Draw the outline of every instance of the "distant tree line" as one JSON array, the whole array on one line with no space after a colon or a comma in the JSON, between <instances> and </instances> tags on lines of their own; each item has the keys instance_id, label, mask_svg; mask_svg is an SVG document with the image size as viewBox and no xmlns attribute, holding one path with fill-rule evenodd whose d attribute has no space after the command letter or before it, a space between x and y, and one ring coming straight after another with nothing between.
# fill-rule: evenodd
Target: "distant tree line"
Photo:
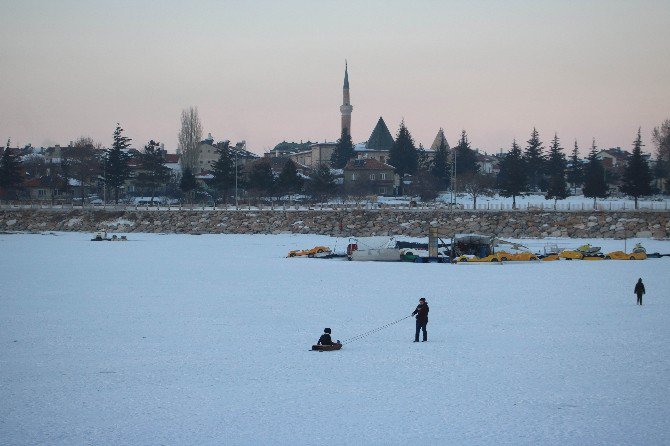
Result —
<instances>
[{"instance_id":1,"label":"distant tree line","mask_svg":"<svg viewBox=\"0 0 670 446\"><path fill-rule=\"evenodd\" d=\"M166 166L165 153L158 142L151 140L139 151L130 148L131 140L118 123L113 133L111 147L105 150L90 138L82 137L63 150L59 165L47 165L37 157L22 157L12 151L9 139L0 157L0 191L4 199L20 197L26 177L47 178L52 186L66 190L74 186L80 188L80 199L84 201L86 188L101 189L104 196L118 203L130 178L136 187L153 201L158 194L182 197L191 202L202 198L227 203L234 197L292 199L299 195L321 200L334 196L363 197L372 193L372 184L366 180L346 189L336 182L334 169L343 169L355 155L354 145L347 129L343 130L331 158L331 167L323 165L311 172L299 172L296 163L287 159L278 173L273 171L271 159L262 158L245 167L238 164L228 142L216 143L218 157L206 179L196 177L197 144L202 132L196 108L189 108L182 113L182 127L179 134L180 146L187 155L182 157L182 173L176 175ZM632 151L620 173L609 172L598 157L598 149L594 138L587 159L580 159L578 142L574 141L570 157L566 156L559 136L555 133L546 149L537 129L533 128L523 149L514 139L507 152L496 155L499 169L497 174L481 171L478 150L472 149L467 132L463 130L457 143L452 149L444 138L431 155L420 144L418 148L403 120L388 155L388 164L392 166L399 179L395 194L411 194L428 201L449 190L454 195L467 194L476 208L478 198L496 193L512 199L512 205L516 208L518 197L531 193L543 193L546 198L556 203L581 190L583 195L596 201L616 190L633 198L637 206L638 199L670 186L670 119L653 130L653 142L656 148L654 168L650 167L642 151L643 145L640 128L632 143Z\"/></svg>"}]
</instances>

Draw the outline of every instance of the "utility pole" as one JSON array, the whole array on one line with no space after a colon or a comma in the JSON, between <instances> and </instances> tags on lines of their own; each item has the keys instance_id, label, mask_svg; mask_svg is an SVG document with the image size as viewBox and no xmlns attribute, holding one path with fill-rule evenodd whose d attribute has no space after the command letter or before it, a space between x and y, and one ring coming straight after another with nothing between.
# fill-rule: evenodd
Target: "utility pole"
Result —
<instances>
[{"instance_id":1,"label":"utility pole","mask_svg":"<svg viewBox=\"0 0 670 446\"><path fill-rule=\"evenodd\" d=\"M106 204L106 164L103 159L103 203Z\"/></svg>"},{"instance_id":2,"label":"utility pole","mask_svg":"<svg viewBox=\"0 0 670 446\"><path fill-rule=\"evenodd\" d=\"M456 205L457 196L456 193L456 181L457 153L457 149L454 149L453 154L454 161L453 166L453 173L452 178L453 182L452 191L453 205Z\"/></svg>"},{"instance_id":3,"label":"utility pole","mask_svg":"<svg viewBox=\"0 0 670 446\"><path fill-rule=\"evenodd\" d=\"M236 209L238 206L238 153L236 149L235 154L235 199Z\"/></svg>"}]
</instances>

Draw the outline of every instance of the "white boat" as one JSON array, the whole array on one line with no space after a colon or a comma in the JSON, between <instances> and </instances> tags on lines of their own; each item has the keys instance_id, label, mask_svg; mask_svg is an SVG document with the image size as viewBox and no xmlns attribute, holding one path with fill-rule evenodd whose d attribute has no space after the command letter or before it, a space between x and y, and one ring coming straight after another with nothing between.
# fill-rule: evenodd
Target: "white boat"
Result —
<instances>
[{"instance_id":1,"label":"white boat","mask_svg":"<svg viewBox=\"0 0 670 446\"><path fill-rule=\"evenodd\" d=\"M349 260L362 261L401 261L400 250L394 237L367 237L363 238L351 238L349 247L354 245L355 249L350 249L348 255Z\"/></svg>"}]
</instances>

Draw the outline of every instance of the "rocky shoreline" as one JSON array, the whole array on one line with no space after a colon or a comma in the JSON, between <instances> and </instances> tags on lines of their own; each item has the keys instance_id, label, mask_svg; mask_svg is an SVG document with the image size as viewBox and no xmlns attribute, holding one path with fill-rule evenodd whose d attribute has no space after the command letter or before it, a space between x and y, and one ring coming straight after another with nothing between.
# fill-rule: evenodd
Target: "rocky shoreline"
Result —
<instances>
[{"instance_id":1,"label":"rocky shoreline","mask_svg":"<svg viewBox=\"0 0 670 446\"><path fill-rule=\"evenodd\" d=\"M118 233L189 233L267 234L290 233L344 236L400 235L413 236L427 236L429 226L437 226L446 237L456 233L473 233L490 234L502 237L520 237L625 238L632 237L670 239L670 213L649 211L601 212L552 212L530 211L490 212L422 210L297 210L293 211L261 210L166 211L42 210L0 210L0 232L33 232L56 231L91 232L102 230Z\"/></svg>"}]
</instances>

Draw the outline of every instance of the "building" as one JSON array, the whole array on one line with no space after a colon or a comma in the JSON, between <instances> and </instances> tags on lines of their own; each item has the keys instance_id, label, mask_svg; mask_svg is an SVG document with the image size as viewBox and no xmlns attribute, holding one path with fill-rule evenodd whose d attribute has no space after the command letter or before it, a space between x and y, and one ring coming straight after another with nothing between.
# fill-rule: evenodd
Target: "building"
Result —
<instances>
[{"instance_id":1,"label":"building","mask_svg":"<svg viewBox=\"0 0 670 446\"><path fill-rule=\"evenodd\" d=\"M270 165L271 169L275 178L278 178L285 166L287 162L293 162L295 166L297 172L300 177L304 179L308 178L310 172L310 168L303 164L299 163L295 161L290 157L269 157Z\"/></svg>"},{"instance_id":2,"label":"building","mask_svg":"<svg viewBox=\"0 0 670 446\"><path fill-rule=\"evenodd\" d=\"M202 172L209 171L214 162L218 159L218 155L216 152L217 148L214 145L214 140L210 132L207 137L201 141L197 148L198 156L197 160L198 166L197 172L192 172L197 175Z\"/></svg>"},{"instance_id":3,"label":"building","mask_svg":"<svg viewBox=\"0 0 670 446\"><path fill-rule=\"evenodd\" d=\"M171 171L174 176L176 174L181 175L180 155L179 154L165 153L165 164Z\"/></svg>"},{"instance_id":4,"label":"building","mask_svg":"<svg viewBox=\"0 0 670 446\"><path fill-rule=\"evenodd\" d=\"M601 160L603 167L607 170L617 170L621 168L626 165L630 156L630 153L618 147L604 150L602 150L596 154L596 158Z\"/></svg>"},{"instance_id":5,"label":"building","mask_svg":"<svg viewBox=\"0 0 670 446\"><path fill-rule=\"evenodd\" d=\"M298 152L294 152L286 155L292 160L298 164L304 165L311 169L317 169L322 165L330 166L332 154L338 144L334 142L324 142L322 143L314 143L309 145L308 149Z\"/></svg>"},{"instance_id":6,"label":"building","mask_svg":"<svg viewBox=\"0 0 670 446\"><path fill-rule=\"evenodd\" d=\"M392 194L394 190L394 167L372 158L357 158L349 161L343 170L344 172L344 179L343 183L346 191L356 191L362 194L366 193L384 195Z\"/></svg>"},{"instance_id":7,"label":"building","mask_svg":"<svg viewBox=\"0 0 670 446\"><path fill-rule=\"evenodd\" d=\"M441 127L436 135L436 136L430 148L433 152L437 151L440 147L443 142L447 150L451 149L446 139L443 128Z\"/></svg>"},{"instance_id":8,"label":"building","mask_svg":"<svg viewBox=\"0 0 670 446\"><path fill-rule=\"evenodd\" d=\"M394 140L389 130L382 117L380 117L370 136L366 142L356 144L354 148L357 158L362 158L375 159L381 163L385 163L388 162L390 149L393 146Z\"/></svg>"},{"instance_id":9,"label":"building","mask_svg":"<svg viewBox=\"0 0 670 446\"><path fill-rule=\"evenodd\" d=\"M296 153L303 152L307 151L313 143L310 141L304 142L300 140L300 143L283 141L279 143L264 156L271 157L277 157L288 156Z\"/></svg>"},{"instance_id":10,"label":"building","mask_svg":"<svg viewBox=\"0 0 670 446\"><path fill-rule=\"evenodd\" d=\"M201 141L197 148L198 152L198 163L199 167L198 172L193 172L197 174L211 171L214 163L218 160L219 156L217 150L227 143L229 145L229 149L232 155L237 157L239 165L243 166L248 162L259 158L257 155L247 150L246 141L244 140L233 145L231 145L229 140L222 141L215 144L211 133L209 133L207 138Z\"/></svg>"},{"instance_id":11,"label":"building","mask_svg":"<svg viewBox=\"0 0 670 446\"><path fill-rule=\"evenodd\" d=\"M497 175L500 171L500 160L498 157L481 153L477 151L476 154L476 158L477 164L479 168L480 173L488 175Z\"/></svg>"},{"instance_id":12,"label":"building","mask_svg":"<svg viewBox=\"0 0 670 446\"><path fill-rule=\"evenodd\" d=\"M47 175L31 179L25 180L23 186L30 199L39 200L55 200L68 198L70 196L66 191L66 186L62 177L52 174L47 174Z\"/></svg>"}]
</instances>

